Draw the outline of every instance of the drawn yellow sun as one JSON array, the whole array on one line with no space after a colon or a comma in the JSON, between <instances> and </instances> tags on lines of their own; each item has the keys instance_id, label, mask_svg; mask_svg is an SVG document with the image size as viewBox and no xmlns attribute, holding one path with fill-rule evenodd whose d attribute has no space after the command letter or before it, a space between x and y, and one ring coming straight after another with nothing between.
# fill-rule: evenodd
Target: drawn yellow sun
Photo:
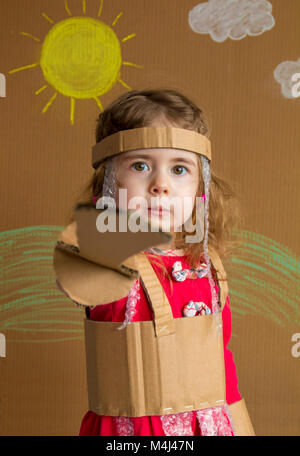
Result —
<instances>
[{"instance_id":1,"label":"drawn yellow sun","mask_svg":"<svg viewBox=\"0 0 300 456\"><path fill-rule=\"evenodd\" d=\"M59 93L70 98L71 105L70 112L71 125L74 125L75 99L94 99L102 112L103 110L99 97L107 92L118 82L128 89L132 89L120 78L121 65L128 65L143 68L139 65L122 61L122 53L119 39L112 28L123 13L118 14L111 27L99 19L102 10L103 0L101 0L97 19L83 16L68 18L59 22L52 27L46 36L42 44L39 63L23 66L9 71L10 74L23 70L40 66L45 80L50 85L45 85L36 91L37 95L50 86L56 90L43 109L42 113L46 112ZM22 32L23 35L40 42L41 40L28 33ZM55 23L44 12L42 16L52 24ZM83 14L86 15L86 1L82 0ZM132 34L120 40L124 42L137 35ZM67 14L72 16L66 0L65 7Z\"/></svg>"}]
</instances>

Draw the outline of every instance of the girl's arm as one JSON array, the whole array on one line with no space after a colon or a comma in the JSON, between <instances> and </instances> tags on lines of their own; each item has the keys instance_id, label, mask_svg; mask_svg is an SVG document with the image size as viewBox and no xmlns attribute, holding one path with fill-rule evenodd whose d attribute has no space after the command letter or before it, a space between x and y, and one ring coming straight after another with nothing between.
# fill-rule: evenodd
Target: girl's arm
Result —
<instances>
[{"instance_id":1,"label":"girl's arm","mask_svg":"<svg viewBox=\"0 0 300 456\"><path fill-rule=\"evenodd\" d=\"M226 389L226 401L228 405L237 401L241 400L241 395L238 389L238 381L235 363L233 357L232 353L227 347L231 337L232 328L231 327L231 314L229 297L227 297L226 303L224 307L222 312L223 326L223 332L224 354L225 369Z\"/></svg>"},{"instance_id":2,"label":"girl's arm","mask_svg":"<svg viewBox=\"0 0 300 456\"><path fill-rule=\"evenodd\" d=\"M229 298L228 296L222 312L223 326L224 359L225 363L226 391L226 401L229 407L235 430L235 435L240 436L256 436L248 412L244 398L242 398L238 388L238 382L235 363L234 362L232 352L227 348L231 335L231 314Z\"/></svg>"}]
</instances>

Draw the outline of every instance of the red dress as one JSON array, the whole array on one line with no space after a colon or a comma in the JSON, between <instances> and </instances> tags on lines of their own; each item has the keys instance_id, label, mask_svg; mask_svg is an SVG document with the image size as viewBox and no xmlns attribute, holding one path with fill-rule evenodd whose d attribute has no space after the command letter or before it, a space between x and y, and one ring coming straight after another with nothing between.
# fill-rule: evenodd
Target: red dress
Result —
<instances>
[{"instance_id":1,"label":"red dress","mask_svg":"<svg viewBox=\"0 0 300 456\"><path fill-rule=\"evenodd\" d=\"M182 435L204 435L201 431L197 417L197 411L187 412L173 415L168 425L182 429L182 433L166 434L160 416L130 417L130 433L124 434L124 426L128 425L127 417L117 417L99 415L89 410L83 417L80 429L79 436L113 436L124 435L147 436ZM173 286L173 292L172 296L168 278L163 276L159 267L154 264L152 266L160 281L169 300L174 318L179 318L183 316L183 307L191 300L198 302L202 300L211 310L212 304L211 290L207 276L194 279L187 278L183 281L172 280ZM227 348L231 335L231 315L229 299L228 297L222 312L225 371L226 383L226 401L228 405L242 399L238 389L238 382L232 352ZM127 296L121 299L107 304L94 307L90 311L90 320L102 321L123 322L125 318L125 312L127 300ZM141 321L152 320L152 311L141 285L139 291L140 298L136 307L136 312L131 321ZM185 256L169 256L161 255L164 265L172 278L172 265L177 261L181 262L183 268L190 268ZM213 418L215 422L216 430L214 435L225 435L218 432L218 415L213 411ZM226 422L231 429L229 417L225 416ZM218 293L218 288L215 282L215 289ZM222 418L224 424L224 411Z\"/></svg>"}]
</instances>

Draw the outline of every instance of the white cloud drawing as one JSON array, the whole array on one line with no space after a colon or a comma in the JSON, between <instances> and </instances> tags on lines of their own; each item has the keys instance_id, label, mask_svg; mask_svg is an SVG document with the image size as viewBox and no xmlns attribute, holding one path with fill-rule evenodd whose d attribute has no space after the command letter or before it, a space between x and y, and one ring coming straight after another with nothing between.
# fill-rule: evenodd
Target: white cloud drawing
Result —
<instances>
[{"instance_id":1,"label":"white cloud drawing","mask_svg":"<svg viewBox=\"0 0 300 456\"><path fill-rule=\"evenodd\" d=\"M255 36L262 34L264 31L269 30L275 25L275 20L272 14L272 4L266 0L209 0L208 2L199 4L189 11L188 22L192 30L197 33L204 34L209 34L214 41L221 42L225 41L228 37L234 40L240 40L248 35Z\"/></svg>"},{"instance_id":2,"label":"white cloud drawing","mask_svg":"<svg viewBox=\"0 0 300 456\"><path fill-rule=\"evenodd\" d=\"M281 92L285 98L295 98L299 96L295 93L299 91L299 83L300 77L295 76L292 80L293 75L300 74L300 58L296 61L285 61L279 64L275 69L273 74L276 81L281 84ZM298 89L295 87L298 86Z\"/></svg>"}]
</instances>

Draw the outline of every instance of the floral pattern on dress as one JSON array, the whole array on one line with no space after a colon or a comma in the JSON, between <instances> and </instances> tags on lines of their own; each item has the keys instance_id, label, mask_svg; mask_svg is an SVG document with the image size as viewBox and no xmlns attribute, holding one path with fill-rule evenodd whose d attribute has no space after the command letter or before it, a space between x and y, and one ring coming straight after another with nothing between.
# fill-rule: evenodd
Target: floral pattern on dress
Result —
<instances>
[{"instance_id":1,"label":"floral pattern on dress","mask_svg":"<svg viewBox=\"0 0 300 456\"><path fill-rule=\"evenodd\" d=\"M138 278L134 283L128 295L126 305L125 318L121 326L116 329L120 329L118 330L124 329L127 325L131 323L133 317L136 313L136 308L137 302L140 298L140 284Z\"/></svg>"},{"instance_id":2,"label":"floral pattern on dress","mask_svg":"<svg viewBox=\"0 0 300 456\"><path fill-rule=\"evenodd\" d=\"M226 411L225 406L217 406L201 410L197 410L197 417L202 436L234 436L232 429L229 418Z\"/></svg>"},{"instance_id":3,"label":"floral pattern on dress","mask_svg":"<svg viewBox=\"0 0 300 456\"><path fill-rule=\"evenodd\" d=\"M194 435L192 427L193 417L193 412L183 412L179 413L166 415L161 416L161 420L163 429L166 436L192 436Z\"/></svg>"}]
</instances>

